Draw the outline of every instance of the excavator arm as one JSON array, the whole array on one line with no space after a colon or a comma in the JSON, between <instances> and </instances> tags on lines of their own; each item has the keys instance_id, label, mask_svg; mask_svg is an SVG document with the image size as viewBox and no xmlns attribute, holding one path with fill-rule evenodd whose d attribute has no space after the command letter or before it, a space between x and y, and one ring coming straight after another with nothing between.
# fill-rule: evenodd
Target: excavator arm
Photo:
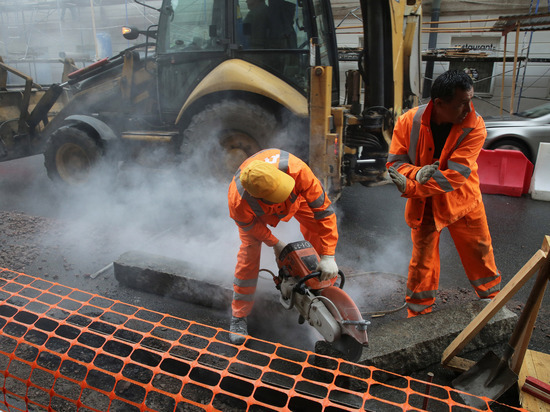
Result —
<instances>
[{"instance_id":1,"label":"excavator arm","mask_svg":"<svg viewBox=\"0 0 550 412\"><path fill-rule=\"evenodd\" d=\"M359 182L367 187L385 182L385 165L395 121L404 110L417 104L419 67L418 47L421 12L420 0L399 1L395 0L361 0L364 41L364 49L360 52L357 70L348 72L346 96L355 96L354 100L337 107L330 107L331 74L332 67L320 66L311 69L310 116L310 153L309 164L317 175L321 177L332 198L337 199L343 187Z\"/></svg>"}]
</instances>

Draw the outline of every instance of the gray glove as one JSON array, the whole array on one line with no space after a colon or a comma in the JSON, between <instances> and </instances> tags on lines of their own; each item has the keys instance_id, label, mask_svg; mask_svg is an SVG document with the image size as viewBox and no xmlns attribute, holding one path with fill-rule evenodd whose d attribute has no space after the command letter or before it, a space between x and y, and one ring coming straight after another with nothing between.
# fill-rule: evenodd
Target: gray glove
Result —
<instances>
[{"instance_id":1,"label":"gray glove","mask_svg":"<svg viewBox=\"0 0 550 412\"><path fill-rule=\"evenodd\" d=\"M433 163L434 164L423 166L417 173L415 179L421 184L425 184L433 175L438 169L439 165L439 161L437 161Z\"/></svg>"},{"instance_id":2,"label":"gray glove","mask_svg":"<svg viewBox=\"0 0 550 412\"><path fill-rule=\"evenodd\" d=\"M401 193L403 193L406 189L406 184L407 178L403 175L398 172L393 166L392 166L388 168L389 175L393 182Z\"/></svg>"},{"instance_id":3,"label":"gray glove","mask_svg":"<svg viewBox=\"0 0 550 412\"><path fill-rule=\"evenodd\" d=\"M330 255L322 255L319 263L316 269L317 271L321 271L320 280L323 281L331 279L338 275L338 267L335 261L335 257Z\"/></svg>"},{"instance_id":4,"label":"gray glove","mask_svg":"<svg viewBox=\"0 0 550 412\"><path fill-rule=\"evenodd\" d=\"M273 247L276 259L278 259L281 252L284 248L286 245L287 244L279 240Z\"/></svg>"}]
</instances>

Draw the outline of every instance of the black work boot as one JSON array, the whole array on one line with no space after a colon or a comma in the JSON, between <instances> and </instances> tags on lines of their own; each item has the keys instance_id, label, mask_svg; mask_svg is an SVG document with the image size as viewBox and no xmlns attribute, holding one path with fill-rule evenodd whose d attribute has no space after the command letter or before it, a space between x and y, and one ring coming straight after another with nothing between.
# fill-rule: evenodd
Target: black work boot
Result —
<instances>
[{"instance_id":1,"label":"black work boot","mask_svg":"<svg viewBox=\"0 0 550 412\"><path fill-rule=\"evenodd\" d=\"M244 343L246 339L246 336L240 336L248 334L247 329L247 318L245 317L240 318L232 316L230 323L230 335L229 335L231 343L238 345L240 345Z\"/></svg>"}]
</instances>

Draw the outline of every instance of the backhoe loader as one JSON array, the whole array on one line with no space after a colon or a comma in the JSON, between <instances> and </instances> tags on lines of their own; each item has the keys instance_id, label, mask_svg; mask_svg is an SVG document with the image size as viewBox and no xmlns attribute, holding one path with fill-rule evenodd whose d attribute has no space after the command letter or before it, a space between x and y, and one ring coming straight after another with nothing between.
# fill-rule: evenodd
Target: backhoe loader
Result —
<instances>
[{"instance_id":1,"label":"backhoe loader","mask_svg":"<svg viewBox=\"0 0 550 412\"><path fill-rule=\"evenodd\" d=\"M262 13L254 13L248 2L232 0L164 0L158 11L158 23L146 28L124 27L124 38L137 43L120 53L68 74L66 80L48 88L40 99L30 97L37 91L29 86L19 92L18 113L13 113L13 104L6 102L11 91L4 88L0 93L0 161L43 153L48 177L72 186L85 183L94 166L110 167L126 162L138 162L146 166L189 165L192 169L229 177L243 160L263 148L276 147L292 152L308 163L335 199L344 187L357 182L369 186L384 181L385 165L393 124L402 111L415 105L420 81L418 49L421 9L420 0L361 0L364 47L359 55L357 68L346 73L346 87L341 96L337 38L330 0L265 0ZM11 68L0 62L0 78ZM135 1L146 7L148 2ZM116 174L116 166L108 171Z\"/></svg>"}]
</instances>

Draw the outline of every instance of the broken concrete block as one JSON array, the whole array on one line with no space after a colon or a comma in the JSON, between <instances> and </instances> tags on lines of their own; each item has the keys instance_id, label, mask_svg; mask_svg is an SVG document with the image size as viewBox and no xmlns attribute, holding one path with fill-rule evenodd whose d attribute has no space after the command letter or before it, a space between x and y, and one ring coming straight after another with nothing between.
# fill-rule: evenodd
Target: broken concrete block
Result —
<instances>
[{"instance_id":1,"label":"broken concrete block","mask_svg":"<svg viewBox=\"0 0 550 412\"><path fill-rule=\"evenodd\" d=\"M363 350L363 354L357 363L372 366L403 375L407 375L413 372L441 362L443 352L459 333L464 329L485 306L484 302L472 301L462 305L438 310L426 315L422 315L407 319L402 319L381 325L368 330L369 346ZM472 339L464 349L463 353L486 348L509 340L518 316L504 307L492 318L476 337ZM339 356L332 347L325 342L316 342L316 353L334 356Z\"/></svg>"},{"instance_id":2,"label":"broken concrete block","mask_svg":"<svg viewBox=\"0 0 550 412\"><path fill-rule=\"evenodd\" d=\"M207 273L185 261L139 251L128 251L120 256L118 260L113 262L115 278L121 283L131 288L208 307L223 309L230 307L233 293L231 289L217 283L210 279Z\"/></svg>"}]
</instances>

